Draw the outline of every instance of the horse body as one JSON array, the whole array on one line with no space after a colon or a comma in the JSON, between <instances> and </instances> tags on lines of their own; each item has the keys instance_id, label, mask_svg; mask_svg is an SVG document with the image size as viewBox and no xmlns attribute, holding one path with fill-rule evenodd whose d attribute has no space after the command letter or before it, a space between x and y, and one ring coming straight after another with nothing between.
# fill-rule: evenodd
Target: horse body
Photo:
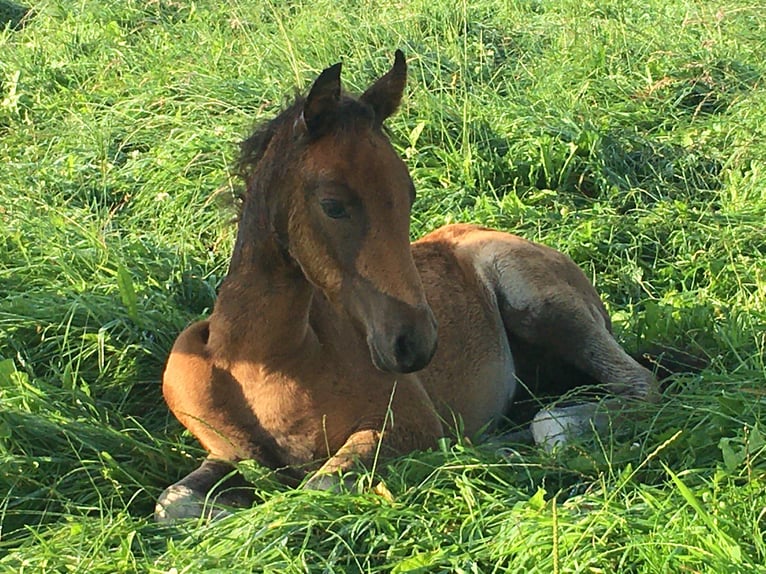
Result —
<instances>
[{"instance_id":1,"label":"horse body","mask_svg":"<svg viewBox=\"0 0 766 574\"><path fill-rule=\"evenodd\" d=\"M205 497L238 460L254 459L296 482L313 472L305 486L329 489L356 463L371 464L376 457L428 448L457 426L468 436L493 425L510 407L519 373L535 378L551 362L591 377L619 395L646 396L653 382L652 374L627 356L611 336L608 317L592 284L567 256L515 236L470 225L446 226L409 245L409 213L415 193L409 174L379 126L398 107L406 76L405 60L399 51L393 68L357 99L340 94L339 64L322 72L305 100L299 100L243 144L243 169L248 186L230 269L210 318L190 326L176 339L162 380L167 406L210 453L204 465L164 491L155 514L160 519L200 514ZM226 503L248 502L238 494L219 498ZM555 381L566 390L572 381Z\"/></svg>"},{"instance_id":2,"label":"horse body","mask_svg":"<svg viewBox=\"0 0 766 574\"><path fill-rule=\"evenodd\" d=\"M653 392L654 376L627 354L613 338L609 316L593 285L569 257L553 249L511 234L471 225L450 225L439 229L413 244L413 252L431 305L439 322L439 348L431 363L418 375L436 395L445 381L464 381L463 395L450 394L450 404L469 408L485 390L504 381L509 395L500 414L507 415L519 379L536 393L560 395L585 382L599 383L612 394L636 398L648 397ZM510 383L502 368L491 370L496 360L512 371ZM480 409L479 419L486 425L488 409ZM472 363L464 372L456 373L468 363ZM475 430L476 426L466 424L466 430ZM455 277L462 277L458 286ZM424 248L431 253L420 254Z\"/></svg>"},{"instance_id":3,"label":"horse body","mask_svg":"<svg viewBox=\"0 0 766 574\"><path fill-rule=\"evenodd\" d=\"M466 253L454 239L456 235L472 235L482 231L472 226L447 226L429 234L413 244L413 255L422 278L428 299L439 324L439 343L433 359L418 376L434 401L441 418L448 427L458 426L466 436L475 436L480 430L489 429L506 413L516 389L514 361L497 303L497 298L490 285L486 284L476 271L473 254Z\"/></svg>"}]
</instances>

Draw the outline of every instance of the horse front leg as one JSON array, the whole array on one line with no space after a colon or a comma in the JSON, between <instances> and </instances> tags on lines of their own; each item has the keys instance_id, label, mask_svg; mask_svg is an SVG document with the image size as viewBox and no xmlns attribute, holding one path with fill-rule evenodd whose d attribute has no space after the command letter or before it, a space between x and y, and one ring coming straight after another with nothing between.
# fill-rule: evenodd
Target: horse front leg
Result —
<instances>
[{"instance_id":1,"label":"horse front leg","mask_svg":"<svg viewBox=\"0 0 766 574\"><path fill-rule=\"evenodd\" d=\"M347 473L356 467L368 465L375 462L375 456L381 445L381 431L367 429L354 432L337 452L328 460L322 466L309 480L304 483L303 488L311 490L337 490L342 484L348 488L353 486L355 479L351 476L347 476Z\"/></svg>"},{"instance_id":2,"label":"horse front leg","mask_svg":"<svg viewBox=\"0 0 766 574\"><path fill-rule=\"evenodd\" d=\"M395 388L391 397L391 410L385 416L379 413L369 418L381 420L380 426L370 423L351 433L343 444L304 485L304 489L325 490L337 490L341 485L352 487L355 481L354 477L347 474L351 470L362 468L372 471L380 459L389 459L395 456L435 447L439 438L445 435L443 426L432 401L419 380L412 376L405 383Z\"/></svg>"},{"instance_id":3,"label":"horse front leg","mask_svg":"<svg viewBox=\"0 0 766 574\"><path fill-rule=\"evenodd\" d=\"M226 514L222 506L245 506L252 503L253 497L248 490L246 481L236 472L233 463L253 456L250 440L254 418L247 403L241 395L241 390L229 373L216 367L206 347L209 331L208 321L200 321L190 326L179 335L170 354L163 377L163 394L172 413L200 442L210 455L195 471L168 487L160 496L155 507L155 520L162 521L198 517L220 517Z\"/></svg>"},{"instance_id":4,"label":"horse front leg","mask_svg":"<svg viewBox=\"0 0 766 574\"><path fill-rule=\"evenodd\" d=\"M198 468L164 490L155 504L154 519L159 522L168 522L180 519L205 517L213 519L222 518L230 514L227 508L241 508L250 506L254 499L251 487L229 462L207 458Z\"/></svg>"}]
</instances>

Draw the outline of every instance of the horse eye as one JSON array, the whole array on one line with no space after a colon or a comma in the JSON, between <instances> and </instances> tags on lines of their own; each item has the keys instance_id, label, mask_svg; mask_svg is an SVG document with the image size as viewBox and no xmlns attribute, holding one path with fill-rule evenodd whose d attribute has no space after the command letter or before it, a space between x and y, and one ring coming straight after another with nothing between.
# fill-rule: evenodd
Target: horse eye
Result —
<instances>
[{"instance_id":1,"label":"horse eye","mask_svg":"<svg viewBox=\"0 0 766 574\"><path fill-rule=\"evenodd\" d=\"M320 203L325 215L333 219L342 219L350 217L343 202L335 199L323 199Z\"/></svg>"}]
</instances>

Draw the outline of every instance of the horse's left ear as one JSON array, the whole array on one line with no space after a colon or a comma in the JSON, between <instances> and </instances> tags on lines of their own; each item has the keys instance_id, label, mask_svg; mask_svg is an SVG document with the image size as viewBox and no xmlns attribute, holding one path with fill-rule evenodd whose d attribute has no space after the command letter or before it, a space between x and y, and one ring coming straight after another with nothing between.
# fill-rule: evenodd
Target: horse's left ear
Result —
<instances>
[{"instance_id":1,"label":"horse's left ear","mask_svg":"<svg viewBox=\"0 0 766 574\"><path fill-rule=\"evenodd\" d=\"M334 121L341 93L340 77L342 64L338 63L323 71L314 82L304 104L302 117L308 131L313 136L319 136Z\"/></svg>"},{"instance_id":2,"label":"horse's left ear","mask_svg":"<svg viewBox=\"0 0 766 574\"><path fill-rule=\"evenodd\" d=\"M401 101L406 82L407 66L402 50L396 50L394 64L390 70L367 89L361 97L361 100L370 105L375 113L375 121L379 125L395 112Z\"/></svg>"}]
</instances>

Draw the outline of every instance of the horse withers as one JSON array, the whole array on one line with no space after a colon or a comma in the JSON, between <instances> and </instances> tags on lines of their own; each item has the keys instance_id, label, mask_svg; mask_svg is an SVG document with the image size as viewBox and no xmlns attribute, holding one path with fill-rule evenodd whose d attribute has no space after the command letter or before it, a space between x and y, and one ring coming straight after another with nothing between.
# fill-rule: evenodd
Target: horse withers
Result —
<instances>
[{"instance_id":1,"label":"horse withers","mask_svg":"<svg viewBox=\"0 0 766 574\"><path fill-rule=\"evenodd\" d=\"M161 494L155 515L159 520L202 515L208 498L224 505L245 505L251 500L240 476L233 476L233 464L249 458L278 471L284 479L307 488L333 489L355 465L370 465L375 459L432 447L460 421L466 436L491 427L511 410L518 380L545 391L544 374L557 365L554 387L561 392L585 378L622 397L646 398L655 385L652 373L634 361L613 338L608 315L593 286L570 258L552 249L506 233L471 225L447 225L410 244L409 218L416 191L407 169L384 133L382 123L398 108L405 86L407 66L402 52L397 50L393 67L357 98L340 90L340 63L321 72L306 97L301 97L243 142L239 165L246 187L230 268L209 319L190 325L175 341L163 377L163 392L170 410L210 454L201 466Z\"/></svg>"}]
</instances>

